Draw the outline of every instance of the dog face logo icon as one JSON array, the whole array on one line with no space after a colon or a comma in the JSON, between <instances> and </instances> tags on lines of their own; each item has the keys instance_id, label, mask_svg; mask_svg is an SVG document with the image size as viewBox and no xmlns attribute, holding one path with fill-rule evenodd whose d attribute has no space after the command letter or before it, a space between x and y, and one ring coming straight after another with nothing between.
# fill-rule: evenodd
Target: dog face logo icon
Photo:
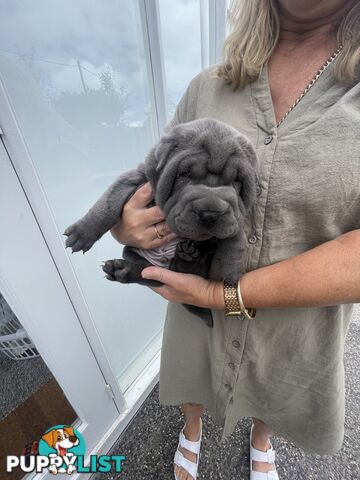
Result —
<instances>
[{"instance_id":1,"label":"dog face logo icon","mask_svg":"<svg viewBox=\"0 0 360 480\"><path fill-rule=\"evenodd\" d=\"M50 459L50 464L48 468L49 472L54 474L61 473L71 474L77 471L76 459L78 455L85 455L85 442L80 433L71 426L62 425L58 425L49 429L42 435L39 447L39 453L42 455L47 455Z\"/></svg>"},{"instance_id":2,"label":"dog face logo icon","mask_svg":"<svg viewBox=\"0 0 360 480\"><path fill-rule=\"evenodd\" d=\"M59 456L64 456L67 454L67 450L79 444L79 438L75 435L73 427L64 427L62 428L55 428L51 430L42 436L42 440L43 440L51 447L56 449Z\"/></svg>"}]
</instances>

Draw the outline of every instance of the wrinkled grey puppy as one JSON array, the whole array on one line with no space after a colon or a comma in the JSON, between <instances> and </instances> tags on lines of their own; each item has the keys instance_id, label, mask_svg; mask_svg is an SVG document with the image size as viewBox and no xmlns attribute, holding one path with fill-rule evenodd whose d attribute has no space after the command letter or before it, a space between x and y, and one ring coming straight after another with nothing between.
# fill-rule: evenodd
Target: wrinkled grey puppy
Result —
<instances>
[{"instance_id":1,"label":"wrinkled grey puppy","mask_svg":"<svg viewBox=\"0 0 360 480\"><path fill-rule=\"evenodd\" d=\"M81 219L67 228L63 234L67 235L66 246L71 247L73 252L86 251L118 222L124 205L139 186L149 181L155 191L155 202L164 213L168 225L178 237L170 249L173 256L169 261L168 267L174 271L197 274L209 279L236 282L244 271L243 255L246 244L243 228L244 217L255 201L257 159L255 151L250 141L233 127L211 118L203 118L176 126L151 149L144 162L136 169L121 175ZM124 247L123 259L108 260L103 266L107 279L127 283L138 283L146 285L162 285L158 281L142 279L141 271L150 264L152 252L156 258L160 250L153 252ZM213 327L212 311L190 305L183 306L203 319L209 327Z\"/></svg>"}]
</instances>

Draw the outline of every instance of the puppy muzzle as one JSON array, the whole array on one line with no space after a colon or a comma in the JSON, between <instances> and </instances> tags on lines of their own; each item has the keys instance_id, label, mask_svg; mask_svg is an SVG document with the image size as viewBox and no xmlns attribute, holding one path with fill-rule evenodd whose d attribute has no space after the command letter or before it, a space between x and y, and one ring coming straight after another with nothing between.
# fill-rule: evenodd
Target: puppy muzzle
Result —
<instances>
[{"instance_id":1,"label":"puppy muzzle","mask_svg":"<svg viewBox=\"0 0 360 480\"><path fill-rule=\"evenodd\" d=\"M167 221L175 226L177 234L193 240L201 240L207 238L227 238L235 235L239 227L240 212L238 206L238 200L234 189L230 187L209 187L202 185L194 185L183 190L181 199L167 216Z\"/></svg>"}]
</instances>

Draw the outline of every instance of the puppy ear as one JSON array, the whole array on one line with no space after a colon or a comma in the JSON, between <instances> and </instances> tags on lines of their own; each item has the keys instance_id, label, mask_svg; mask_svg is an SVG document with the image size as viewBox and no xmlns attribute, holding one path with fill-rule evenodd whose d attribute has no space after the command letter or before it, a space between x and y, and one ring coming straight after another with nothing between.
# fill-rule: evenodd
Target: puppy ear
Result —
<instances>
[{"instance_id":1,"label":"puppy ear","mask_svg":"<svg viewBox=\"0 0 360 480\"><path fill-rule=\"evenodd\" d=\"M41 438L49 445L47 446L53 447L55 446L57 438L57 431L54 429L44 434Z\"/></svg>"},{"instance_id":2,"label":"puppy ear","mask_svg":"<svg viewBox=\"0 0 360 480\"><path fill-rule=\"evenodd\" d=\"M240 197L244 205L246 212L251 208L256 197L256 180L255 171L252 169L245 169L248 171L243 172L240 178L241 186Z\"/></svg>"},{"instance_id":3,"label":"puppy ear","mask_svg":"<svg viewBox=\"0 0 360 480\"><path fill-rule=\"evenodd\" d=\"M251 143L243 136L238 137L239 148L239 156L237 164L238 166L238 179L241 185L240 196L246 211L251 208L256 197L256 186L258 162L256 152Z\"/></svg>"},{"instance_id":4,"label":"puppy ear","mask_svg":"<svg viewBox=\"0 0 360 480\"><path fill-rule=\"evenodd\" d=\"M146 175L152 184L152 185L156 185L162 170L166 164L168 160L170 155L174 150L178 144L176 140L172 134L167 134L162 137L158 143L150 151L145 160L145 167Z\"/></svg>"},{"instance_id":5,"label":"puppy ear","mask_svg":"<svg viewBox=\"0 0 360 480\"><path fill-rule=\"evenodd\" d=\"M155 155L157 158L157 162L156 171L159 173L164 167L168 159L170 154L177 148L178 144L175 139L170 137L170 138L164 140L160 142L159 143L155 151Z\"/></svg>"},{"instance_id":6,"label":"puppy ear","mask_svg":"<svg viewBox=\"0 0 360 480\"><path fill-rule=\"evenodd\" d=\"M186 157L186 153L182 152L183 153L176 153L166 165L166 169L162 170L161 175L158 182L156 192L156 200L157 204L161 204L165 203L170 196L173 190L175 181L177 176L178 168L183 158Z\"/></svg>"}]
</instances>

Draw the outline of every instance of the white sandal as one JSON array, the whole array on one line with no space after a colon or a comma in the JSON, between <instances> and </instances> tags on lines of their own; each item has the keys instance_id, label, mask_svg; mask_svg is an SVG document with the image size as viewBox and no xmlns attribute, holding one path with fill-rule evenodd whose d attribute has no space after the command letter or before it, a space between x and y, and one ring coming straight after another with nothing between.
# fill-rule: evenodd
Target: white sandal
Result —
<instances>
[{"instance_id":1,"label":"white sandal","mask_svg":"<svg viewBox=\"0 0 360 480\"><path fill-rule=\"evenodd\" d=\"M265 452L255 449L252 445L252 434L254 423L251 428L250 437L250 480L279 480L278 474L276 470L275 463L275 452L270 441L270 448ZM252 467L254 461L264 462L267 463L274 464L275 471L274 469L266 473L262 472L254 471Z\"/></svg>"},{"instance_id":2,"label":"white sandal","mask_svg":"<svg viewBox=\"0 0 360 480\"><path fill-rule=\"evenodd\" d=\"M185 425L179 435L179 441L177 449L175 453L174 462L176 465L183 468L196 480L199 463L202 434L202 421L200 417L200 436L198 441L190 441L185 438L184 431ZM197 455L197 463L192 462L185 458L185 457L179 449L180 446L184 448ZM174 471L175 480L179 480L177 476Z\"/></svg>"}]
</instances>

